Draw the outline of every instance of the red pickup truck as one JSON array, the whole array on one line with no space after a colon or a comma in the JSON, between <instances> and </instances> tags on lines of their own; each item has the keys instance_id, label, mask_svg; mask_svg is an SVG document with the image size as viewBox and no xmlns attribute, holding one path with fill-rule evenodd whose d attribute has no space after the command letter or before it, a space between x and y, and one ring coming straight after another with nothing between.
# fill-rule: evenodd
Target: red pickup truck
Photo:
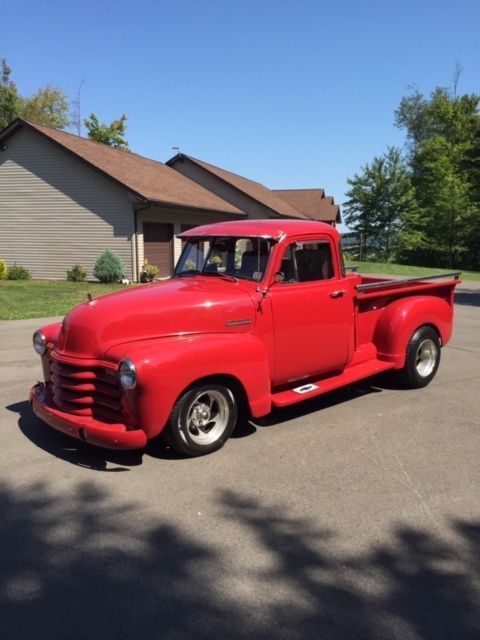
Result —
<instances>
[{"instance_id":1,"label":"red pickup truck","mask_svg":"<svg viewBox=\"0 0 480 640\"><path fill-rule=\"evenodd\" d=\"M386 370L394 370L408 387L423 387L434 378L440 359L440 350L451 338L454 288L460 282L458 273L415 279L393 280L364 277L344 269L338 231L320 222L277 219L218 223L195 228L180 234L185 246L172 277L164 282L134 287L79 304L61 322L49 325L34 333L34 348L42 358L45 383L36 384L30 393L34 413L53 428L95 445L120 449L140 448L160 433L182 454L194 456L211 452L222 446L235 427L239 406L245 406L254 418L268 414L272 408L294 404Z\"/></svg>"}]
</instances>

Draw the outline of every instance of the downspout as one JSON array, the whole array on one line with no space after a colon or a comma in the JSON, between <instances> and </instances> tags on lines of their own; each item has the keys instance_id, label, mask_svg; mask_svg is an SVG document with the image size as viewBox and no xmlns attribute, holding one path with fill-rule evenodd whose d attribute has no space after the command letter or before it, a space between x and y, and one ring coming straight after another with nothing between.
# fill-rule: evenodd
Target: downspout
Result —
<instances>
[{"instance_id":1,"label":"downspout","mask_svg":"<svg viewBox=\"0 0 480 640\"><path fill-rule=\"evenodd\" d=\"M137 211L134 205L133 207L133 213L134 239L132 245L133 270L132 268L134 282L138 282L138 266L137 262L138 250L138 236L137 232L138 230Z\"/></svg>"},{"instance_id":2,"label":"downspout","mask_svg":"<svg viewBox=\"0 0 480 640\"><path fill-rule=\"evenodd\" d=\"M139 282L139 276L140 266L138 263L139 248L138 245L138 213L145 210L150 208L154 205L146 200L141 202L144 206L137 208L134 204L133 209L134 233L134 241L132 245L133 261L133 274L135 282Z\"/></svg>"}]
</instances>

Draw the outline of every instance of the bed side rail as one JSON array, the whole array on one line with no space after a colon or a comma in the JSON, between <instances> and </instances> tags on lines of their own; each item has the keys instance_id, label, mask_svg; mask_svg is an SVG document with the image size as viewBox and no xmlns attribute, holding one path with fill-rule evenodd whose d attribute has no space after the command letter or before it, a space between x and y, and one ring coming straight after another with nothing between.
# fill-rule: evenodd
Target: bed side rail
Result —
<instances>
[{"instance_id":1,"label":"bed side rail","mask_svg":"<svg viewBox=\"0 0 480 640\"><path fill-rule=\"evenodd\" d=\"M358 293L365 293L386 287L404 286L403 285L416 283L421 284L427 281L430 281L438 279L450 279L459 280L461 273L462 272L459 271L453 272L438 274L430 276L407 278L388 280L384 280L380 282L368 283L357 285L356 289Z\"/></svg>"}]
</instances>

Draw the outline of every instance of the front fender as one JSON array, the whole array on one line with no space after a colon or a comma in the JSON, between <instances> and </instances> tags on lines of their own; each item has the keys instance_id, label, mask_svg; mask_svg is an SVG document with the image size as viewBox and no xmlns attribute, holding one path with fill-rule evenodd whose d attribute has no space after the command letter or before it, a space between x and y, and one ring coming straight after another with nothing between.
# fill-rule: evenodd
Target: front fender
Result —
<instances>
[{"instance_id":1,"label":"front fender","mask_svg":"<svg viewBox=\"0 0 480 640\"><path fill-rule=\"evenodd\" d=\"M416 329L423 325L430 325L438 331L443 346L449 341L452 333L453 305L443 298L425 295L398 299L387 306L380 317L375 330L373 340L377 348L377 358L390 361L395 363L396 368L404 368L407 345L412 335Z\"/></svg>"},{"instance_id":2,"label":"front fender","mask_svg":"<svg viewBox=\"0 0 480 640\"><path fill-rule=\"evenodd\" d=\"M253 416L257 417L267 414L271 409L270 376L267 353L264 345L258 338L249 334L203 334L153 339L121 345L110 349L105 358L117 362L126 357L130 358L136 366L138 377L137 385L134 390L127 392L128 401L139 425L146 431L149 438L154 437L163 429L167 422L174 404L183 391L196 381L211 376L232 376L243 386Z\"/></svg>"},{"instance_id":3,"label":"front fender","mask_svg":"<svg viewBox=\"0 0 480 640\"><path fill-rule=\"evenodd\" d=\"M45 335L47 343L47 350L41 358L42 368L45 382L50 380L50 351L52 351L57 343L62 325L61 321L44 326L39 329Z\"/></svg>"}]
</instances>

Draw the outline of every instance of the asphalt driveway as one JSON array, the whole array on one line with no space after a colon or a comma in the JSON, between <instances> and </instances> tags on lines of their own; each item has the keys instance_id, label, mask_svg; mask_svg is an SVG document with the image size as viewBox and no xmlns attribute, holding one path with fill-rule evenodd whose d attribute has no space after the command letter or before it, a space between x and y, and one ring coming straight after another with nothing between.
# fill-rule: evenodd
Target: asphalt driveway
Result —
<instances>
[{"instance_id":1,"label":"asphalt driveway","mask_svg":"<svg viewBox=\"0 0 480 640\"><path fill-rule=\"evenodd\" d=\"M39 360L31 346L31 333L42 321L0 322L0 517L0 634L4 639L66 638L70 640L99 638L275 640L286 639L478 639L480 633L480 290L478 285L464 285L457 296L455 337L443 353L438 376L426 390L399 390L388 376L372 379L289 410L279 411L259 423L243 423L221 452L199 459L179 459L155 443L144 452L117 453L93 449L46 428L32 415L27 400L29 387L41 376Z\"/></svg>"}]
</instances>

